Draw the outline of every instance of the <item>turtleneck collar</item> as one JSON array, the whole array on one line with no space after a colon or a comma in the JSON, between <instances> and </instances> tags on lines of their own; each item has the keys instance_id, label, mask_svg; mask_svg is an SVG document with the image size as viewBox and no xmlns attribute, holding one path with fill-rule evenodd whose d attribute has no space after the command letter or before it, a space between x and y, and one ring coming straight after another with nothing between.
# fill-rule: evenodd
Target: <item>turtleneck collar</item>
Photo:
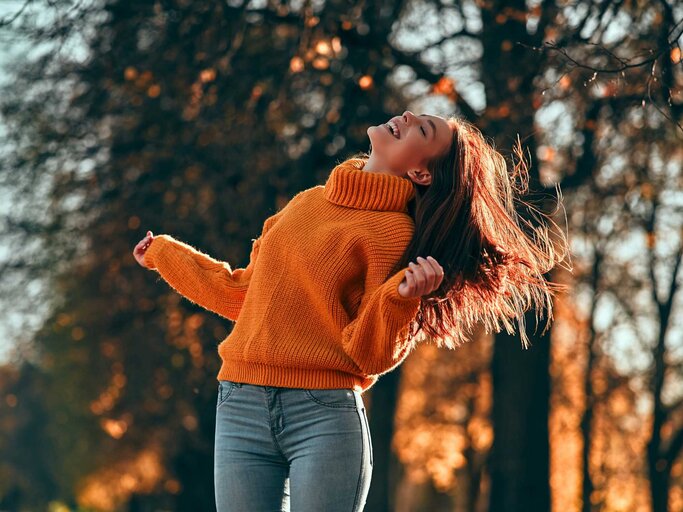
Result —
<instances>
[{"instance_id":1,"label":"turtleneck collar","mask_svg":"<svg viewBox=\"0 0 683 512\"><path fill-rule=\"evenodd\" d=\"M363 171L366 160L361 158L349 158L334 167L324 186L324 195L326 199L333 203L343 206L359 209L407 212L407 203L416 194L412 183L409 179L387 174L367 171Z\"/></svg>"}]
</instances>

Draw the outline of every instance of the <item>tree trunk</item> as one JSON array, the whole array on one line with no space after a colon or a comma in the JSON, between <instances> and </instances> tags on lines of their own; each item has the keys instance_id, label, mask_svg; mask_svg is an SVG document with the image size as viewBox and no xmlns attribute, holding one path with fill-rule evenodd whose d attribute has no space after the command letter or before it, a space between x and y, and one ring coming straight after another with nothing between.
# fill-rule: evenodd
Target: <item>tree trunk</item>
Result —
<instances>
[{"instance_id":1,"label":"tree trunk","mask_svg":"<svg viewBox=\"0 0 683 512\"><path fill-rule=\"evenodd\" d=\"M549 374L550 332L531 338L532 347L523 350L518 336L510 336L504 331L496 335L492 363L493 396L492 415L494 430L494 440L490 459L491 495L489 510L494 512L550 511L549 466L549 432L548 427L550 380ZM526 313L526 325L532 332L535 325L534 312Z\"/></svg>"}]
</instances>

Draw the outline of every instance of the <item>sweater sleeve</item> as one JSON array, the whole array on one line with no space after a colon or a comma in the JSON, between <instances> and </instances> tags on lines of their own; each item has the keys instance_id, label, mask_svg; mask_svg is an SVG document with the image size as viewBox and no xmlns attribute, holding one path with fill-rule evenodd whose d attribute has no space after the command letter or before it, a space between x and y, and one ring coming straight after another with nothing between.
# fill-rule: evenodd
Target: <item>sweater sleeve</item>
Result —
<instances>
[{"instance_id":1,"label":"sweater sleeve","mask_svg":"<svg viewBox=\"0 0 683 512\"><path fill-rule=\"evenodd\" d=\"M403 297L398 292L398 287L404 277L405 271L411 268L407 266L384 281L382 281L401 253L395 259L383 258L376 258L369 268L366 278L365 291L356 316L342 331L342 345L345 351L366 375L376 375L385 373L400 363L407 355L411 346L403 342L403 335L418 311L421 297ZM397 247L401 248L404 244L396 244L393 250Z\"/></svg>"},{"instance_id":2,"label":"sweater sleeve","mask_svg":"<svg viewBox=\"0 0 683 512\"><path fill-rule=\"evenodd\" d=\"M285 209L265 219L261 235L253 241L248 265L244 268L232 269L227 262L217 260L187 244L165 234L155 236L145 254L144 261L147 268L157 271L168 284L184 297L208 310L234 321L239 315L257 259L262 238L277 221Z\"/></svg>"}]
</instances>

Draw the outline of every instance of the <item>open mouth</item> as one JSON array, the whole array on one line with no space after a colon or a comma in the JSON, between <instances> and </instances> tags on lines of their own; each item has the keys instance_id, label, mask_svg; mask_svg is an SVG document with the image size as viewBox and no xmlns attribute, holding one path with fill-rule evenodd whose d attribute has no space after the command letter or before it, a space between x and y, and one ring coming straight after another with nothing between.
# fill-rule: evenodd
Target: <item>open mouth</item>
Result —
<instances>
[{"instance_id":1,"label":"open mouth","mask_svg":"<svg viewBox=\"0 0 683 512\"><path fill-rule=\"evenodd\" d=\"M396 124L391 121L383 125L395 138L400 139L400 132Z\"/></svg>"}]
</instances>

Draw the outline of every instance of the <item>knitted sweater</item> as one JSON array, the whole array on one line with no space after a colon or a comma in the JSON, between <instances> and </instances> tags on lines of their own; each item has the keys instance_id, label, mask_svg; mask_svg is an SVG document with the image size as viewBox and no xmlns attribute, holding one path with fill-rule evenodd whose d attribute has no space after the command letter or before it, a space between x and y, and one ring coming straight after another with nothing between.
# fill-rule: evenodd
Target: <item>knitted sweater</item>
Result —
<instances>
[{"instance_id":1,"label":"knitted sweater","mask_svg":"<svg viewBox=\"0 0 683 512\"><path fill-rule=\"evenodd\" d=\"M219 261L168 235L155 236L145 255L145 266L155 270L181 295L203 307L235 322L233 329L217 348L222 362L217 378L259 385L301 388L353 388L363 392L372 386L380 375L393 369L406 358L411 348L404 336L419 307L420 297L404 298L397 292L408 266L390 276L389 272L404 252L413 234L414 222L407 212L407 203L414 195L413 183L406 178L362 170L365 159L350 158L334 167L325 183L299 192L278 212L265 220L261 235L253 241L249 264L244 268L232 268L227 262Z\"/></svg>"}]
</instances>

